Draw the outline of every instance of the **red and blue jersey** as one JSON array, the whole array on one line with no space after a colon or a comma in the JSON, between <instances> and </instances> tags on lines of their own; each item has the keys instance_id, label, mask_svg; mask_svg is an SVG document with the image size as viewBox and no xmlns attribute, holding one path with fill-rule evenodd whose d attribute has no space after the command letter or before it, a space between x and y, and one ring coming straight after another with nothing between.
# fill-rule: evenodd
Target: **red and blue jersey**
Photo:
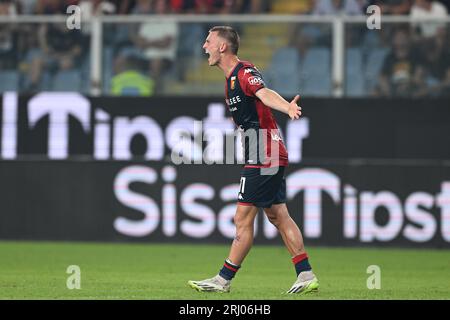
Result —
<instances>
[{"instance_id":1,"label":"red and blue jersey","mask_svg":"<svg viewBox=\"0 0 450 320\"><path fill-rule=\"evenodd\" d=\"M242 136L244 152L245 167L259 167L288 166L288 154L276 122L273 116L271 109L267 106L256 96L256 92L265 87L264 81L262 75L254 65L249 62L243 61L239 61L226 79L225 96L226 94L226 103L235 123L243 132Z\"/></svg>"}]
</instances>

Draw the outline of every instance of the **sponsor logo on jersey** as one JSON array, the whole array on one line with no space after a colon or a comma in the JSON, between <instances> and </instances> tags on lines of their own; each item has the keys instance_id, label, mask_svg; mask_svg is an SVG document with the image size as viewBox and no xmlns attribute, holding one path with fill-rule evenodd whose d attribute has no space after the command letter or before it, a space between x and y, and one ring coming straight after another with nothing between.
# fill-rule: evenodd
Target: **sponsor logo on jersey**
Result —
<instances>
[{"instance_id":1,"label":"sponsor logo on jersey","mask_svg":"<svg viewBox=\"0 0 450 320\"><path fill-rule=\"evenodd\" d=\"M264 83L261 77L255 76L253 76L248 78L248 81L250 85L257 85L264 84Z\"/></svg>"},{"instance_id":2,"label":"sponsor logo on jersey","mask_svg":"<svg viewBox=\"0 0 450 320\"><path fill-rule=\"evenodd\" d=\"M232 97L228 99L226 99L226 101L227 105L230 106L241 102L241 99L239 95L237 96Z\"/></svg>"},{"instance_id":3,"label":"sponsor logo on jersey","mask_svg":"<svg viewBox=\"0 0 450 320\"><path fill-rule=\"evenodd\" d=\"M245 74L250 73L254 71L253 69L249 68L248 68L244 70L244 75L247 75Z\"/></svg>"},{"instance_id":4,"label":"sponsor logo on jersey","mask_svg":"<svg viewBox=\"0 0 450 320\"><path fill-rule=\"evenodd\" d=\"M235 88L236 76L232 76L234 77L231 77L231 81L230 86L231 90L234 90Z\"/></svg>"}]
</instances>

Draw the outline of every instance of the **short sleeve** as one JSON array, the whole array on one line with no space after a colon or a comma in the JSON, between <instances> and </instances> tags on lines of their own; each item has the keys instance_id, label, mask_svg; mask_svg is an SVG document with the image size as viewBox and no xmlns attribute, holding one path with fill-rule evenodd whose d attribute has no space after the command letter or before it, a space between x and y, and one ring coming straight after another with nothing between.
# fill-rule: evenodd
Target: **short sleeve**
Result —
<instances>
[{"instance_id":1,"label":"short sleeve","mask_svg":"<svg viewBox=\"0 0 450 320\"><path fill-rule=\"evenodd\" d=\"M239 70L238 75L239 82L242 89L247 96L255 96L256 92L261 89L265 87L265 84L262 76L258 70L254 67L246 67Z\"/></svg>"}]
</instances>

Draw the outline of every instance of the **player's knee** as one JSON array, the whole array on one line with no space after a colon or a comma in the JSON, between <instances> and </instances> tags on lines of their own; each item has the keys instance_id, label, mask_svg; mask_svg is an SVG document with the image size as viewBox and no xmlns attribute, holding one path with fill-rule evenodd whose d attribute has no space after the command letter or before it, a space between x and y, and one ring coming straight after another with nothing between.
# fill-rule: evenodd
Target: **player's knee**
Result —
<instances>
[{"instance_id":1,"label":"player's knee","mask_svg":"<svg viewBox=\"0 0 450 320\"><path fill-rule=\"evenodd\" d=\"M278 228L278 226L279 226L281 222L278 216L274 215L267 215L269 222L274 225L274 226Z\"/></svg>"},{"instance_id":2,"label":"player's knee","mask_svg":"<svg viewBox=\"0 0 450 320\"><path fill-rule=\"evenodd\" d=\"M286 223L286 221L290 219L290 217L287 211L279 210L268 212L266 212L266 216L268 217L269 222L271 222L275 227L279 228L282 224Z\"/></svg>"},{"instance_id":3,"label":"player's knee","mask_svg":"<svg viewBox=\"0 0 450 320\"><path fill-rule=\"evenodd\" d=\"M253 228L253 222L252 220L245 217L235 216L233 219L235 225L237 229Z\"/></svg>"}]
</instances>

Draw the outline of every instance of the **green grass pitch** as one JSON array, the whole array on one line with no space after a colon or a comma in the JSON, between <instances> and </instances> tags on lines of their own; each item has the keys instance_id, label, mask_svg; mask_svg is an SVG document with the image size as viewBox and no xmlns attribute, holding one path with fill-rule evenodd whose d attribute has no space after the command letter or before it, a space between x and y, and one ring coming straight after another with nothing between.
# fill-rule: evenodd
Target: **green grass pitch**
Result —
<instances>
[{"instance_id":1,"label":"green grass pitch","mask_svg":"<svg viewBox=\"0 0 450 320\"><path fill-rule=\"evenodd\" d=\"M255 245L232 284L231 294L212 294L196 292L187 286L187 280L198 280L216 275L228 253L228 245L148 244L60 243L42 242L0 242L0 299L175 299L352 299L450 299L450 250L358 248L333 248L309 247L308 252L312 266L320 281L320 292L306 296L288 296L283 294L295 280L295 272L285 247ZM69 290L65 284L69 276L66 272L68 265L78 265L81 270L81 289ZM366 283L370 274L366 273L368 265L378 265L381 269L381 289L368 290Z\"/></svg>"}]
</instances>

